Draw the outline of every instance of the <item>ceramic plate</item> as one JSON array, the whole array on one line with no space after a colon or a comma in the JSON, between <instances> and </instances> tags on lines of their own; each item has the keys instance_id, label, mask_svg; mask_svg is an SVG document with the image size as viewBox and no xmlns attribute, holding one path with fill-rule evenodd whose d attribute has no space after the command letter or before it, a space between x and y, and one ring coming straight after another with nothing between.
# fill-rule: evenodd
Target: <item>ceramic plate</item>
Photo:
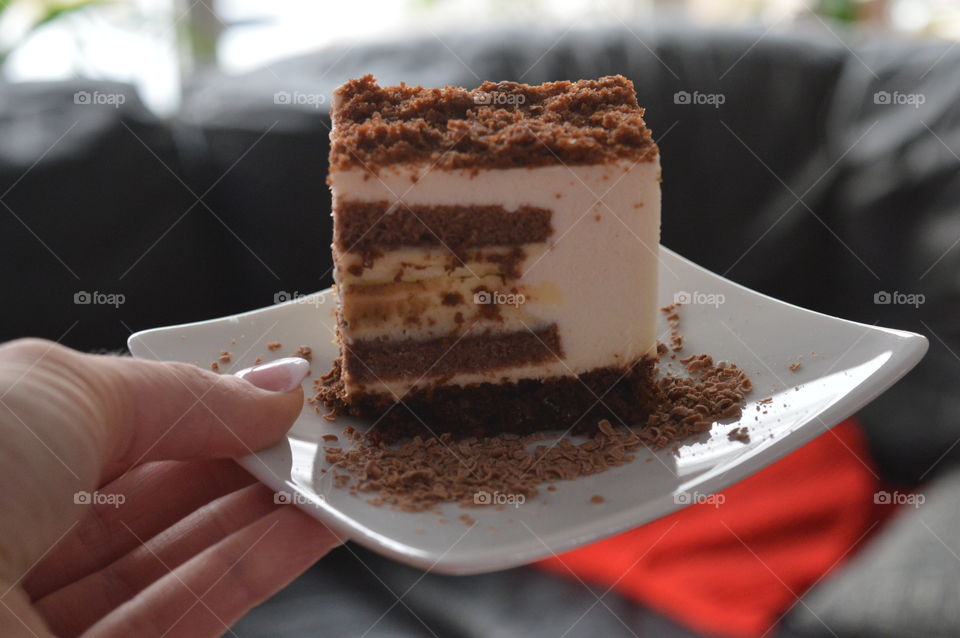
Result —
<instances>
[{"instance_id":1,"label":"ceramic plate","mask_svg":"<svg viewBox=\"0 0 960 638\"><path fill-rule=\"evenodd\" d=\"M368 495L353 496L331 484L321 438L325 434L341 434L352 420L326 421L308 405L281 444L239 460L244 467L277 492L279 499L289 500L354 541L401 562L440 573L467 574L506 569L575 548L653 520L697 502L763 468L821 434L871 401L920 361L928 346L924 336L846 321L793 306L734 284L661 246L660 303L665 305L681 299L685 353L710 353L715 359L735 362L749 374L755 384L741 423L750 431L750 443L729 440L727 434L738 422L716 423L711 432L681 446L677 452L640 453L636 461L592 476L557 483L555 491L542 490L538 497L505 508L444 506L440 512L408 513L367 504ZM313 348L312 374L304 384L309 397L313 379L327 371L338 350L332 342L334 295L327 290L254 311L218 319L139 332L129 338L129 350L138 358L190 362L206 366L225 349L233 353L233 363L223 367L227 373L252 365L256 356L268 360L291 354L300 344ZM278 341L284 346L271 352L265 344ZM757 402L770 397L774 399L757 410ZM603 503L591 503L592 495L602 495ZM473 519L468 525L459 519L464 513Z\"/></svg>"}]
</instances>

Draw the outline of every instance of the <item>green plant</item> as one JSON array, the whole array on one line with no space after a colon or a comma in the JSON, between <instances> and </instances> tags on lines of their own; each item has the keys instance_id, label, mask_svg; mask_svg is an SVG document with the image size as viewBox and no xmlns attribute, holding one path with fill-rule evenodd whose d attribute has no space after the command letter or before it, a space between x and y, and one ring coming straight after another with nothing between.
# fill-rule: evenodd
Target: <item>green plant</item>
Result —
<instances>
[{"instance_id":1,"label":"green plant","mask_svg":"<svg viewBox=\"0 0 960 638\"><path fill-rule=\"evenodd\" d=\"M28 23L22 32L19 41L4 43L0 44L0 68L16 47L32 33L38 29L67 15L73 14L91 6L109 4L115 0L0 0L0 23L19 5L24 5L25 13L29 15Z\"/></svg>"}]
</instances>

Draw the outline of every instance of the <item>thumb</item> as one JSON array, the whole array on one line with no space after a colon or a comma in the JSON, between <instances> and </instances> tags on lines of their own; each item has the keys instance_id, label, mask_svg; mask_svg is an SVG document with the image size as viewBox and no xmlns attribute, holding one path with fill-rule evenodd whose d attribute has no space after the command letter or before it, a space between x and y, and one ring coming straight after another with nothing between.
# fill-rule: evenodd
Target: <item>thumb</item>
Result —
<instances>
[{"instance_id":1,"label":"thumb","mask_svg":"<svg viewBox=\"0 0 960 638\"><path fill-rule=\"evenodd\" d=\"M282 359L234 375L219 375L189 364L140 361L112 356L83 354L48 342L29 340L0 348L0 366L27 367L18 384L26 383L33 395L20 419L40 437L56 439L59 433L69 439L79 439L86 444L64 452L64 462L70 467L73 454L88 454L88 459L76 459L76 465L87 466L91 454L98 462L101 484L139 464L160 459L188 459L202 457L233 457L249 454L279 440L299 414L304 400L300 384L308 373L309 363L301 358ZM36 406L37 396L51 399L40 409ZM7 399L20 395L15 388L10 388Z\"/></svg>"},{"instance_id":2,"label":"thumb","mask_svg":"<svg viewBox=\"0 0 960 638\"><path fill-rule=\"evenodd\" d=\"M274 443L282 437L300 413L303 405L302 382L309 372L309 362L297 357L281 359L241 371L234 375L222 375L188 364L137 361L133 359L90 356L103 366L112 384L108 391L120 393L120 402L115 404L115 418L106 422L113 427L113 433L107 433L109 454L104 467L106 471L125 471L135 465L152 460L243 456Z\"/></svg>"}]
</instances>

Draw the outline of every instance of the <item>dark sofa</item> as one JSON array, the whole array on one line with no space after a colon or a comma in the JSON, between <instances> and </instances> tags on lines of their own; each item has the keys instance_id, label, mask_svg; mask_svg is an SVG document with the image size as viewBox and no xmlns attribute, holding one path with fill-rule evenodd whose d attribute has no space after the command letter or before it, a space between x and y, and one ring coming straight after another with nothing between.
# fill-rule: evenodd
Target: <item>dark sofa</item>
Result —
<instances>
[{"instance_id":1,"label":"dark sofa","mask_svg":"<svg viewBox=\"0 0 960 638\"><path fill-rule=\"evenodd\" d=\"M0 290L0 340L35 334L87 350L121 348L130 331L215 316L267 305L281 292L307 292L330 286L330 198L324 182L329 121L325 104L282 104L275 94L300 92L327 97L346 78L372 73L382 82L477 85L481 78L532 82L620 73L632 79L662 152L664 187L663 243L695 261L747 286L800 305L859 321L921 332L931 339L930 353L917 369L860 414L882 477L893 484L937 483L923 512L955 511L945 524L959 523L960 480L952 469L960 455L960 87L960 49L945 43L909 43L878 37L856 41L826 29L808 33L716 32L620 25L614 27L468 32L321 51L238 77L198 76L175 117L163 121L147 112L129 87L102 83L13 84L0 87ZM889 619L870 605L894 571L899 582L938 582L943 592L960 589L959 542L940 538L954 555L925 552L938 543L920 528L901 521L885 530L859 561L810 592L810 602L784 619L782 634L820 635L823 616L849 635L960 635L960 619L911 633L918 607L906 596L883 607ZM390 583L407 579L405 569L349 547L317 567L352 564L356 582L313 572L288 595L310 596L315 612L354 618L373 612L360 593L371 589L360 559ZM534 592L553 592L552 605L587 593L521 569L512 575L456 579L428 576L421 584L471 598L478 613L502 603L489 587L534 600ZM416 610L444 635L471 635L466 619L443 612L425 596ZM427 635L423 625L400 606L371 635ZM481 635L551 632L516 610L513 620L501 613ZM263 630L287 603L282 595L241 623L251 635L282 635ZM654 635L686 635L684 630L619 600L652 627ZM126 95L121 106L76 104L77 91ZM920 306L875 303L875 294L895 291L925 296ZM75 294L95 292L124 295L119 306L75 303ZM620 635L600 619L581 625L582 635ZM286 618L292 636L310 635L310 618ZM722 104L688 103L677 93L723 96ZM896 557L881 551L895 534Z\"/></svg>"}]
</instances>

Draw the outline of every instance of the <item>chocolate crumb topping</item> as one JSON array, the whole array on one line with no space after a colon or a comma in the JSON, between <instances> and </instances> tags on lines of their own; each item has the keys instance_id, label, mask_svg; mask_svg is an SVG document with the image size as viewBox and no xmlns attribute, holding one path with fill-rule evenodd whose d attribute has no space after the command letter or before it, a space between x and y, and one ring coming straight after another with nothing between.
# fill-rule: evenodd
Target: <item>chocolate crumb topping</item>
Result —
<instances>
[{"instance_id":1,"label":"chocolate crumb topping","mask_svg":"<svg viewBox=\"0 0 960 638\"><path fill-rule=\"evenodd\" d=\"M537 86L508 82L485 82L475 90L448 86L441 89L405 86L380 87L371 75L349 81L336 90L332 118L330 163L331 171L362 167L375 173L383 165L419 163L442 169L467 169L599 164L618 160L653 161L659 151L643 119L644 110L638 106L633 83L620 75L591 80L552 82Z\"/></svg>"},{"instance_id":2,"label":"chocolate crumb topping","mask_svg":"<svg viewBox=\"0 0 960 638\"><path fill-rule=\"evenodd\" d=\"M665 313L668 325L671 335L671 342L670 349L675 352L680 352L683 348L683 337L679 329L680 323L680 318L678 310L682 304L676 303L664 307L660 310Z\"/></svg>"}]
</instances>

